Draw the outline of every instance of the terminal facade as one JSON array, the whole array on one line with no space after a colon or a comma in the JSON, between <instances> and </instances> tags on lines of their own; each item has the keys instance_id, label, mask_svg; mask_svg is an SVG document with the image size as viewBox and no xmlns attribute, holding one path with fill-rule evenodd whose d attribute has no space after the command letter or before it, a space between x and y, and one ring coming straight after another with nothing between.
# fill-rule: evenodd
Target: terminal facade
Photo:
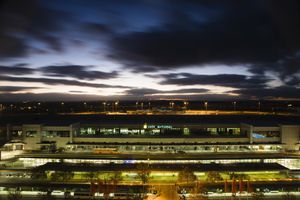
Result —
<instances>
[{"instance_id":1,"label":"terminal facade","mask_svg":"<svg viewBox=\"0 0 300 200\"><path fill-rule=\"evenodd\" d=\"M106 116L106 121L93 122L86 121L67 124L43 123L26 123L18 124L10 123L1 127L1 134L5 136L9 142L4 146L7 150L56 151L58 150L66 152L118 153L135 152L164 153L186 153L209 152L251 152L255 151L268 152L299 151L300 143L300 122L297 124L253 124L241 122L228 123L220 121L219 123L199 120L176 120L148 120L147 116L140 117L138 121L132 120L115 120L115 116ZM167 119L168 115L162 118Z\"/></svg>"},{"instance_id":2,"label":"terminal facade","mask_svg":"<svg viewBox=\"0 0 300 200\"><path fill-rule=\"evenodd\" d=\"M122 169L122 174L136 174L137 166L145 166L151 169L151 174L167 173L177 177L180 171L186 167L191 169L195 175L205 177L211 172L221 173L228 178L228 173L247 174L253 178L265 176L265 181L268 177L277 178L284 181L288 178L298 177L300 168L299 150L300 124L298 119L292 118L249 116L206 116L134 115L115 116L111 115L83 116L64 116L54 115L43 119L35 117L31 119L26 118L2 119L0 126L1 136L6 138L6 142L1 149L1 163L5 166L3 174L7 173L7 168L18 166L25 169L30 169L32 176L38 175L41 171L49 175L54 172L61 172L62 169L70 171L78 175L87 174L96 169L100 171Z\"/></svg>"}]
</instances>

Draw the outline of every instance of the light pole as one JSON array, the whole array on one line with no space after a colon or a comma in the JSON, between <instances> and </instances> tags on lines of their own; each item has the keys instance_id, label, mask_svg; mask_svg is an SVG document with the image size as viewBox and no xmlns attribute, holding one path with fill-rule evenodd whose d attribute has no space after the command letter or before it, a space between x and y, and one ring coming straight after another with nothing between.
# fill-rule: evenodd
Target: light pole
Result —
<instances>
[{"instance_id":1,"label":"light pole","mask_svg":"<svg viewBox=\"0 0 300 200\"><path fill-rule=\"evenodd\" d=\"M234 111L236 111L236 101L233 102Z\"/></svg>"},{"instance_id":2,"label":"light pole","mask_svg":"<svg viewBox=\"0 0 300 200\"><path fill-rule=\"evenodd\" d=\"M40 111L40 107L41 103L39 101L37 104L37 109L39 113Z\"/></svg>"},{"instance_id":3,"label":"light pole","mask_svg":"<svg viewBox=\"0 0 300 200\"><path fill-rule=\"evenodd\" d=\"M106 102L103 102L103 111L106 112Z\"/></svg>"},{"instance_id":4,"label":"light pole","mask_svg":"<svg viewBox=\"0 0 300 200\"><path fill-rule=\"evenodd\" d=\"M170 102L169 104L171 109L175 108L174 107L174 102Z\"/></svg>"},{"instance_id":5,"label":"light pole","mask_svg":"<svg viewBox=\"0 0 300 200\"><path fill-rule=\"evenodd\" d=\"M138 100L136 103L136 110L138 110Z\"/></svg>"},{"instance_id":6,"label":"light pole","mask_svg":"<svg viewBox=\"0 0 300 200\"><path fill-rule=\"evenodd\" d=\"M208 102L204 102L205 109L207 112L208 106Z\"/></svg>"},{"instance_id":7,"label":"light pole","mask_svg":"<svg viewBox=\"0 0 300 200\"><path fill-rule=\"evenodd\" d=\"M64 111L64 102L61 102L61 107L63 113Z\"/></svg>"},{"instance_id":8,"label":"light pole","mask_svg":"<svg viewBox=\"0 0 300 200\"><path fill-rule=\"evenodd\" d=\"M84 108L86 112L87 110L87 103L86 102L82 103L84 104Z\"/></svg>"},{"instance_id":9,"label":"light pole","mask_svg":"<svg viewBox=\"0 0 300 200\"><path fill-rule=\"evenodd\" d=\"M187 109L188 108L188 104L190 104L186 101L184 101L184 109Z\"/></svg>"},{"instance_id":10,"label":"light pole","mask_svg":"<svg viewBox=\"0 0 300 200\"><path fill-rule=\"evenodd\" d=\"M119 102L117 100L115 103L115 111L118 112L118 106Z\"/></svg>"}]
</instances>

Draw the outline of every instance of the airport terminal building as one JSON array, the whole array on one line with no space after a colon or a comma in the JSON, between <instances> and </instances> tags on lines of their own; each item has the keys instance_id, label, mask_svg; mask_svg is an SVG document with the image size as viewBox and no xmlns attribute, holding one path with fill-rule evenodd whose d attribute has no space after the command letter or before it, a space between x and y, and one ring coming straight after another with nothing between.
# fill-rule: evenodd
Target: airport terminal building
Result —
<instances>
[{"instance_id":1,"label":"airport terminal building","mask_svg":"<svg viewBox=\"0 0 300 200\"><path fill-rule=\"evenodd\" d=\"M1 125L1 135L6 137L8 143L3 147L9 150L55 151L57 150L71 152L90 152L97 153L105 152L109 153L136 152L163 153L179 153L216 152L272 152L299 151L300 142L300 121L284 117L268 116L218 116L154 115L102 115L98 116L56 116L52 118L22 119L11 121Z\"/></svg>"},{"instance_id":2,"label":"airport terminal building","mask_svg":"<svg viewBox=\"0 0 300 200\"><path fill-rule=\"evenodd\" d=\"M261 177L261 174L267 174L272 177L283 178L295 177L299 175L300 168L299 149L300 127L299 118L294 116L279 116L271 115L267 116L251 115L158 115L63 115L43 116L34 116L6 117L1 120L1 136L6 138L6 142L1 149L1 163L10 166L18 166L26 170L31 170L32 174L43 172L52 173L53 171L70 170L77 174L87 173L91 171L106 171L119 169L126 174L134 173L138 164L145 164L151 168L151 173L177 173L185 167L191 168L197 174L207 175L210 171L244 173ZM7 173L5 165L3 174Z\"/></svg>"}]
</instances>

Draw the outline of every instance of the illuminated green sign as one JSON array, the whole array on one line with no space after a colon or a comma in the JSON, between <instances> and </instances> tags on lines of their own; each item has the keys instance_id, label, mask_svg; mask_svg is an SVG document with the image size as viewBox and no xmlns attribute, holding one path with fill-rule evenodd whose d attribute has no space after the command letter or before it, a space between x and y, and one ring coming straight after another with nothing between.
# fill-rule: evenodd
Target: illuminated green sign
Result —
<instances>
[{"instance_id":1,"label":"illuminated green sign","mask_svg":"<svg viewBox=\"0 0 300 200\"><path fill-rule=\"evenodd\" d=\"M170 129L174 128L170 125L150 125L144 124L143 127L144 129L148 129L146 128L151 129Z\"/></svg>"}]
</instances>

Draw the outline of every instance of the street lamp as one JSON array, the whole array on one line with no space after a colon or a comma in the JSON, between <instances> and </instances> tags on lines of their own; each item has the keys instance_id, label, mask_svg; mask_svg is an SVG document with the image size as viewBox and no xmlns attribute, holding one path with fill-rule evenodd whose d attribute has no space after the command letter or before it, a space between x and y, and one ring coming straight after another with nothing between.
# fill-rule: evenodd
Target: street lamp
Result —
<instances>
[{"instance_id":1,"label":"street lamp","mask_svg":"<svg viewBox=\"0 0 300 200\"><path fill-rule=\"evenodd\" d=\"M208 108L208 102L204 102L205 110L209 109Z\"/></svg>"},{"instance_id":2,"label":"street lamp","mask_svg":"<svg viewBox=\"0 0 300 200\"><path fill-rule=\"evenodd\" d=\"M82 103L84 104L84 108L86 112L87 110L87 103L86 102Z\"/></svg>"},{"instance_id":3,"label":"street lamp","mask_svg":"<svg viewBox=\"0 0 300 200\"><path fill-rule=\"evenodd\" d=\"M234 112L236 109L236 101L233 102Z\"/></svg>"},{"instance_id":4,"label":"street lamp","mask_svg":"<svg viewBox=\"0 0 300 200\"><path fill-rule=\"evenodd\" d=\"M118 106L119 102L117 100L115 103L115 109L116 113L118 110Z\"/></svg>"},{"instance_id":5,"label":"street lamp","mask_svg":"<svg viewBox=\"0 0 300 200\"><path fill-rule=\"evenodd\" d=\"M174 106L174 102L170 102L169 104L171 109L172 108L173 110Z\"/></svg>"},{"instance_id":6,"label":"street lamp","mask_svg":"<svg viewBox=\"0 0 300 200\"><path fill-rule=\"evenodd\" d=\"M39 113L40 111L40 107L41 103L39 101L37 104L37 109Z\"/></svg>"},{"instance_id":7,"label":"street lamp","mask_svg":"<svg viewBox=\"0 0 300 200\"><path fill-rule=\"evenodd\" d=\"M106 112L106 102L103 102L103 111Z\"/></svg>"},{"instance_id":8,"label":"street lamp","mask_svg":"<svg viewBox=\"0 0 300 200\"><path fill-rule=\"evenodd\" d=\"M136 103L136 110L138 110L138 100Z\"/></svg>"},{"instance_id":9,"label":"street lamp","mask_svg":"<svg viewBox=\"0 0 300 200\"><path fill-rule=\"evenodd\" d=\"M189 102L185 101L182 103L184 104L183 108L186 109L187 109L188 103Z\"/></svg>"},{"instance_id":10,"label":"street lamp","mask_svg":"<svg viewBox=\"0 0 300 200\"><path fill-rule=\"evenodd\" d=\"M61 107L63 113L64 111L64 102L61 102Z\"/></svg>"}]
</instances>

